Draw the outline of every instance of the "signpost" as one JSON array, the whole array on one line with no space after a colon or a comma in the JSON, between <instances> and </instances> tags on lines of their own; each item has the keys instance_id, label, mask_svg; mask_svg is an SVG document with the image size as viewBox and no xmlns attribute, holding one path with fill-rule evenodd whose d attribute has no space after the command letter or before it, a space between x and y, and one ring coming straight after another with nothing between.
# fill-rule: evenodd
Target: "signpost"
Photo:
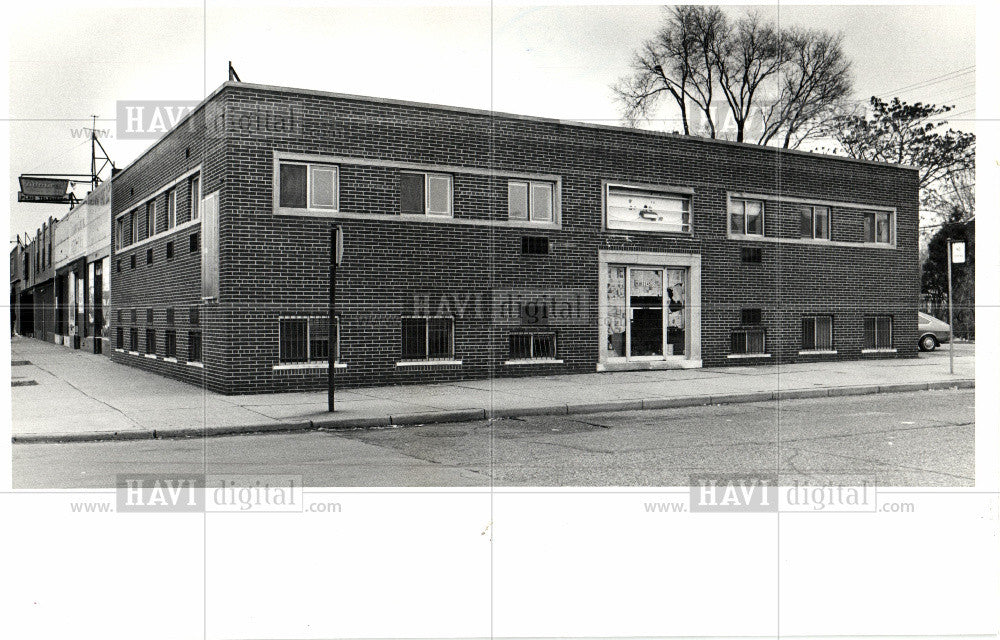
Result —
<instances>
[{"instance_id":1,"label":"signpost","mask_svg":"<svg viewBox=\"0 0 1000 640\"><path fill-rule=\"evenodd\" d=\"M964 264L966 260L965 255L966 246L964 241L958 241L948 240L948 299L949 321L949 365L950 374L954 374L954 350L953 309L952 282L952 264Z\"/></svg>"},{"instance_id":2,"label":"signpost","mask_svg":"<svg viewBox=\"0 0 1000 640\"><path fill-rule=\"evenodd\" d=\"M330 249L330 284L328 338L328 412L335 412L335 367L337 354L336 317L335 313L336 299L336 270L342 261L343 253L343 234L342 227L338 225L331 226Z\"/></svg>"}]
</instances>

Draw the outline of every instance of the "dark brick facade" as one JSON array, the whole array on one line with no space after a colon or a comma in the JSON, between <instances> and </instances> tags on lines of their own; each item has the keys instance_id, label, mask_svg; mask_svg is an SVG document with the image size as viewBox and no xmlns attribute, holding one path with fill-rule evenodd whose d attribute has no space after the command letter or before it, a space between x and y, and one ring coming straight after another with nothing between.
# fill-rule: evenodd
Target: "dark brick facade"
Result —
<instances>
[{"instance_id":1,"label":"dark brick facade","mask_svg":"<svg viewBox=\"0 0 1000 640\"><path fill-rule=\"evenodd\" d=\"M189 252L189 234L202 231L197 222L112 253L112 301L118 308L153 308L158 350L156 359L115 351L113 358L232 394L324 388L327 370L318 366L279 368L279 317L327 315L329 231L333 221L345 229L345 255L337 280L341 362L338 383L348 386L595 371L602 348L599 325L601 252L700 256L700 364L707 366L791 362L812 359L916 356L919 279L917 239L917 172L912 169L686 137L354 97L230 83L114 180L113 217L143 206L153 193L200 167L203 195L219 192L219 296L201 302L201 254ZM558 336L556 361L509 365L508 335L523 323L519 316L497 317L490 303L499 291L561 292L585 301L575 318L552 320L546 328ZM691 234L604 229L604 186L607 181L672 187L690 194ZM304 161L322 158L338 166L339 213L278 211L274 190L277 160ZM421 313L428 303L454 317L454 363L402 367L402 317ZM400 174L420 170L452 176L452 219L400 215ZM532 178L555 185L557 224L508 223L507 181ZM728 198L741 194L758 195L765 201L765 239L729 237ZM760 308L769 358L729 358L731 333L740 327L743 308ZM833 315L835 354L801 354L803 314ZM800 200L831 206L831 241L799 241ZM892 315L894 352L861 353L865 315ZM863 211L877 208L894 211L894 244L886 247L863 243ZM205 368L185 366L190 306L200 307ZM167 307L175 307L178 363L163 361ZM549 238L549 254L522 255L523 236ZM760 247L760 263L742 261L743 247ZM145 345L145 313L138 314L140 348ZM158 194L157 214L165 215L164 194ZM174 258L165 259L166 243L174 243ZM118 316L112 313L112 342Z\"/></svg>"}]
</instances>

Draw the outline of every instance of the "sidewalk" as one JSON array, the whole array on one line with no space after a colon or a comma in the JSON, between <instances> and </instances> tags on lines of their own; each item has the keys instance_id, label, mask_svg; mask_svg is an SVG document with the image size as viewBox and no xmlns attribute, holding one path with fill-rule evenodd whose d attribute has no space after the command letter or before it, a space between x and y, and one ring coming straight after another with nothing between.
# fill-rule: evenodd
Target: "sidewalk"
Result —
<instances>
[{"instance_id":1,"label":"sidewalk","mask_svg":"<svg viewBox=\"0 0 1000 640\"><path fill-rule=\"evenodd\" d=\"M956 345L955 374L949 376L947 348L915 359L860 361L704 369L624 372L468 381L446 384L362 388L337 391L337 413L326 413L326 392L233 396L222 396L193 386L112 362L107 358L28 338L12 339L13 442L34 442L195 436L325 428L350 428L475 420L493 416L587 413L828 396L974 386L974 345Z\"/></svg>"}]
</instances>

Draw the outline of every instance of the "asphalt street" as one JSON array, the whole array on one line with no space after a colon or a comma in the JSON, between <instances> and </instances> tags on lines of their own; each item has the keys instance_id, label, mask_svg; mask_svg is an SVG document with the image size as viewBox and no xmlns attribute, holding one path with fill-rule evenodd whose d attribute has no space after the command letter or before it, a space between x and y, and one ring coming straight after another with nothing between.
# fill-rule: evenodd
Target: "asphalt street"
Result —
<instances>
[{"instance_id":1,"label":"asphalt street","mask_svg":"<svg viewBox=\"0 0 1000 640\"><path fill-rule=\"evenodd\" d=\"M14 445L13 471L15 488L113 487L118 473L188 473L301 476L304 486L518 486L684 486L694 473L759 473L779 471L782 484L876 484L880 486L974 486L974 390L944 390L585 415L551 416L337 432L305 432L192 439Z\"/></svg>"}]
</instances>

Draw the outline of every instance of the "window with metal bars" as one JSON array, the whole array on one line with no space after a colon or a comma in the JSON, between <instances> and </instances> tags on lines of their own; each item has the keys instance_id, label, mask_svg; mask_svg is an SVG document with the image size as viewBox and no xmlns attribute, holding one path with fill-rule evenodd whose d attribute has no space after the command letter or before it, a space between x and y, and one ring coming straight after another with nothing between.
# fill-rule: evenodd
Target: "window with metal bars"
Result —
<instances>
[{"instance_id":1,"label":"window with metal bars","mask_svg":"<svg viewBox=\"0 0 1000 640\"><path fill-rule=\"evenodd\" d=\"M146 349L145 353L150 354L156 354L156 333L155 329L147 329L145 334L146 338Z\"/></svg>"},{"instance_id":2,"label":"window with metal bars","mask_svg":"<svg viewBox=\"0 0 1000 640\"><path fill-rule=\"evenodd\" d=\"M817 315L815 316L806 316L802 318L802 349L808 351L833 351L833 317L829 315Z\"/></svg>"},{"instance_id":3,"label":"window with metal bars","mask_svg":"<svg viewBox=\"0 0 1000 640\"><path fill-rule=\"evenodd\" d=\"M164 336L164 357L169 358L176 358L176 329L166 329Z\"/></svg>"},{"instance_id":4,"label":"window with metal bars","mask_svg":"<svg viewBox=\"0 0 1000 640\"><path fill-rule=\"evenodd\" d=\"M886 315L876 315L870 316L864 318L864 349L892 349L892 316Z\"/></svg>"},{"instance_id":5,"label":"window with metal bars","mask_svg":"<svg viewBox=\"0 0 1000 640\"><path fill-rule=\"evenodd\" d=\"M740 329L732 332L731 337L731 354L738 355L761 354L766 353L765 329Z\"/></svg>"},{"instance_id":6,"label":"window with metal bars","mask_svg":"<svg viewBox=\"0 0 1000 640\"><path fill-rule=\"evenodd\" d=\"M190 331L188 335L188 362L198 363L202 362L202 332L200 331Z\"/></svg>"},{"instance_id":7,"label":"window with metal bars","mask_svg":"<svg viewBox=\"0 0 1000 640\"><path fill-rule=\"evenodd\" d=\"M139 347L138 329L135 326L130 329L130 351L138 352Z\"/></svg>"},{"instance_id":8,"label":"window with metal bars","mask_svg":"<svg viewBox=\"0 0 1000 640\"><path fill-rule=\"evenodd\" d=\"M453 318L435 317L431 318L421 317L404 317L402 321L402 360L449 360L454 359L454 351Z\"/></svg>"},{"instance_id":9,"label":"window with metal bars","mask_svg":"<svg viewBox=\"0 0 1000 640\"><path fill-rule=\"evenodd\" d=\"M295 364L328 361L330 338L329 320L327 316L303 316L301 317L287 317L279 318L279 364ZM339 360L339 317L336 322L334 353L335 361Z\"/></svg>"},{"instance_id":10,"label":"window with metal bars","mask_svg":"<svg viewBox=\"0 0 1000 640\"><path fill-rule=\"evenodd\" d=\"M509 359L514 360L547 360L556 358L556 338L555 333L519 332L509 335Z\"/></svg>"}]
</instances>

